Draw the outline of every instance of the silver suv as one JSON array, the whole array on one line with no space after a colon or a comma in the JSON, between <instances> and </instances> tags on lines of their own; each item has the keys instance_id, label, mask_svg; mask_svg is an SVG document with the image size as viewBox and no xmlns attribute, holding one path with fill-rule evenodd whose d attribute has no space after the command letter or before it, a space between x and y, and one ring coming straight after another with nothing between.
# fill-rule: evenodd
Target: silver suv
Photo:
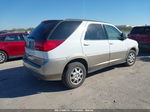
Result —
<instances>
[{"instance_id":1,"label":"silver suv","mask_svg":"<svg viewBox=\"0 0 150 112\"><path fill-rule=\"evenodd\" d=\"M135 63L138 52L138 45L136 41L129 39L119 30L113 25L107 23L87 20L74 20L68 19L70 20L50 20L44 21L32 31L26 44L26 54L24 58L24 66L30 70L30 71L34 71L35 75L45 80L62 80L67 87L72 88L76 88L80 86L84 81L88 73L98 70L105 67L111 66L117 64L124 63L129 66L133 65Z\"/></svg>"}]
</instances>

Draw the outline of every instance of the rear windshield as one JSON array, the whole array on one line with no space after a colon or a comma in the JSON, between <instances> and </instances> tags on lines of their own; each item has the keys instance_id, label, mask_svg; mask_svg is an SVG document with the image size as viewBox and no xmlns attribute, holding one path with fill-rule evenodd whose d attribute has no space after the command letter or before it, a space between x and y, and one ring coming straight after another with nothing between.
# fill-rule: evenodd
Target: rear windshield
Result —
<instances>
[{"instance_id":1,"label":"rear windshield","mask_svg":"<svg viewBox=\"0 0 150 112\"><path fill-rule=\"evenodd\" d=\"M48 36L52 30L60 21L54 20L50 21L47 21L43 22L39 25L30 33L29 38L31 38L35 40L36 41L42 41L47 40Z\"/></svg>"},{"instance_id":2,"label":"rear windshield","mask_svg":"<svg viewBox=\"0 0 150 112\"><path fill-rule=\"evenodd\" d=\"M60 23L52 33L48 39L51 40L64 40L68 38L79 26L81 23L81 21L65 21L61 23Z\"/></svg>"},{"instance_id":3,"label":"rear windshield","mask_svg":"<svg viewBox=\"0 0 150 112\"><path fill-rule=\"evenodd\" d=\"M150 27L135 27L137 28L133 28L131 32L131 34L150 34Z\"/></svg>"}]
</instances>

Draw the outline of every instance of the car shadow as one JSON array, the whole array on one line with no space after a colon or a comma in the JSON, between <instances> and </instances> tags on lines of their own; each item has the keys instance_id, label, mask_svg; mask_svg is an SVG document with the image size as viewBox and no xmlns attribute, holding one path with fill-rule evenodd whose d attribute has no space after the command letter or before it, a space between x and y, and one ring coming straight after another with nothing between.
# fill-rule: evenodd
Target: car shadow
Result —
<instances>
[{"instance_id":1,"label":"car shadow","mask_svg":"<svg viewBox=\"0 0 150 112\"><path fill-rule=\"evenodd\" d=\"M22 97L31 95L38 94L45 92L58 92L70 90L64 86L61 81L47 81L39 80L31 74L25 70L27 69L23 67L17 67L15 68L14 68L3 70L0 71L0 98L9 98ZM109 70L111 70L115 68L116 67L121 67L124 65L116 65L118 66L114 66L103 69L100 70L87 75L87 78L100 73L105 72Z\"/></svg>"},{"instance_id":2,"label":"car shadow","mask_svg":"<svg viewBox=\"0 0 150 112\"><path fill-rule=\"evenodd\" d=\"M115 65L104 68L96 71L88 74L87 77L87 78L95 75L109 71L110 71L116 68L127 67L125 64L117 64L119 65Z\"/></svg>"},{"instance_id":3,"label":"car shadow","mask_svg":"<svg viewBox=\"0 0 150 112\"><path fill-rule=\"evenodd\" d=\"M16 58L8 59L7 62L16 61L24 59L21 57Z\"/></svg>"},{"instance_id":4,"label":"car shadow","mask_svg":"<svg viewBox=\"0 0 150 112\"><path fill-rule=\"evenodd\" d=\"M22 97L31 95L38 94L45 92L60 92L70 90L64 86L61 81L47 81L39 80L31 74L27 72L25 68L23 67L15 67L17 68L13 68L4 70L0 70L0 98L9 98ZM125 67L123 64L119 64L121 65L117 65L113 66L98 70L98 71L91 73L87 75L87 78L104 72L112 70L116 68ZM150 54L148 51L144 52L143 51L139 53L138 59L141 61L143 61L150 62Z\"/></svg>"},{"instance_id":5,"label":"car shadow","mask_svg":"<svg viewBox=\"0 0 150 112\"><path fill-rule=\"evenodd\" d=\"M140 51L138 57L139 60L145 62L150 62L150 50L144 49L140 49Z\"/></svg>"},{"instance_id":6,"label":"car shadow","mask_svg":"<svg viewBox=\"0 0 150 112\"><path fill-rule=\"evenodd\" d=\"M20 97L32 95L41 93L42 92L56 92L68 90L61 82L62 81L48 81L38 80L38 79L27 72L24 67L15 67L17 68L13 68L5 70L1 70L0 73L0 98L9 98Z\"/></svg>"},{"instance_id":7,"label":"car shadow","mask_svg":"<svg viewBox=\"0 0 150 112\"><path fill-rule=\"evenodd\" d=\"M25 70L27 69L23 67L17 67L15 68L14 68L3 70L0 71L0 98L11 98L22 97L31 95L38 94L45 92L60 92L70 90L64 86L61 81L47 81L39 80L34 76ZM114 66L103 69L100 70L87 75L87 78L106 71L114 69L116 67L121 67L124 65L116 65L118 66Z\"/></svg>"}]
</instances>

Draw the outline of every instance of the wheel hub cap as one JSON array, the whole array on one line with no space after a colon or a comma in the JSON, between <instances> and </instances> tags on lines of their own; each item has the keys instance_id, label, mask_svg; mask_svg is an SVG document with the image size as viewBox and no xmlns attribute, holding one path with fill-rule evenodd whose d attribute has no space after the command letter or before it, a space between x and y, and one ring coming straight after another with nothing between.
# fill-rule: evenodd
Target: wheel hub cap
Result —
<instances>
[{"instance_id":1,"label":"wheel hub cap","mask_svg":"<svg viewBox=\"0 0 150 112\"><path fill-rule=\"evenodd\" d=\"M2 53L0 53L0 62L3 62L5 59L5 55Z\"/></svg>"},{"instance_id":2,"label":"wheel hub cap","mask_svg":"<svg viewBox=\"0 0 150 112\"><path fill-rule=\"evenodd\" d=\"M133 64L134 63L136 58L134 53L130 53L128 57L128 60L129 64Z\"/></svg>"},{"instance_id":3,"label":"wheel hub cap","mask_svg":"<svg viewBox=\"0 0 150 112\"><path fill-rule=\"evenodd\" d=\"M72 84L77 85L82 81L83 77L83 70L79 67L77 67L73 69L70 76L70 80Z\"/></svg>"}]
</instances>

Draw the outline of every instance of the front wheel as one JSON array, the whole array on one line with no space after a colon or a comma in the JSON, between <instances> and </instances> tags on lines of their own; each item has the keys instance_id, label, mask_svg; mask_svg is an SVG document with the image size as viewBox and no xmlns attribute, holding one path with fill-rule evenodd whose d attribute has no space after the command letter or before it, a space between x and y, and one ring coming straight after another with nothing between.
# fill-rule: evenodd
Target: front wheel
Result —
<instances>
[{"instance_id":1,"label":"front wheel","mask_svg":"<svg viewBox=\"0 0 150 112\"><path fill-rule=\"evenodd\" d=\"M0 51L0 64L5 62L6 60L7 62L7 57L8 57L6 53L4 51Z\"/></svg>"},{"instance_id":2,"label":"front wheel","mask_svg":"<svg viewBox=\"0 0 150 112\"><path fill-rule=\"evenodd\" d=\"M126 64L127 66L131 66L135 64L136 60L136 52L134 50L130 50L127 57Z\"/></svg>"},{"instance_id":3,"label":"front wheel","mask_svg":"<svg viewBox=\"0 0 150 112\"><path fill-rule=\"evenodd\" d=\"M82 63L78 62L75 62L68 64L67 68L64 73L63 76L62 81L63 79L63 82L67 87L71 89L76 88L82 85L85 79L86 75L86 71L85 67Z\"/></svg>"}]
</instances>

